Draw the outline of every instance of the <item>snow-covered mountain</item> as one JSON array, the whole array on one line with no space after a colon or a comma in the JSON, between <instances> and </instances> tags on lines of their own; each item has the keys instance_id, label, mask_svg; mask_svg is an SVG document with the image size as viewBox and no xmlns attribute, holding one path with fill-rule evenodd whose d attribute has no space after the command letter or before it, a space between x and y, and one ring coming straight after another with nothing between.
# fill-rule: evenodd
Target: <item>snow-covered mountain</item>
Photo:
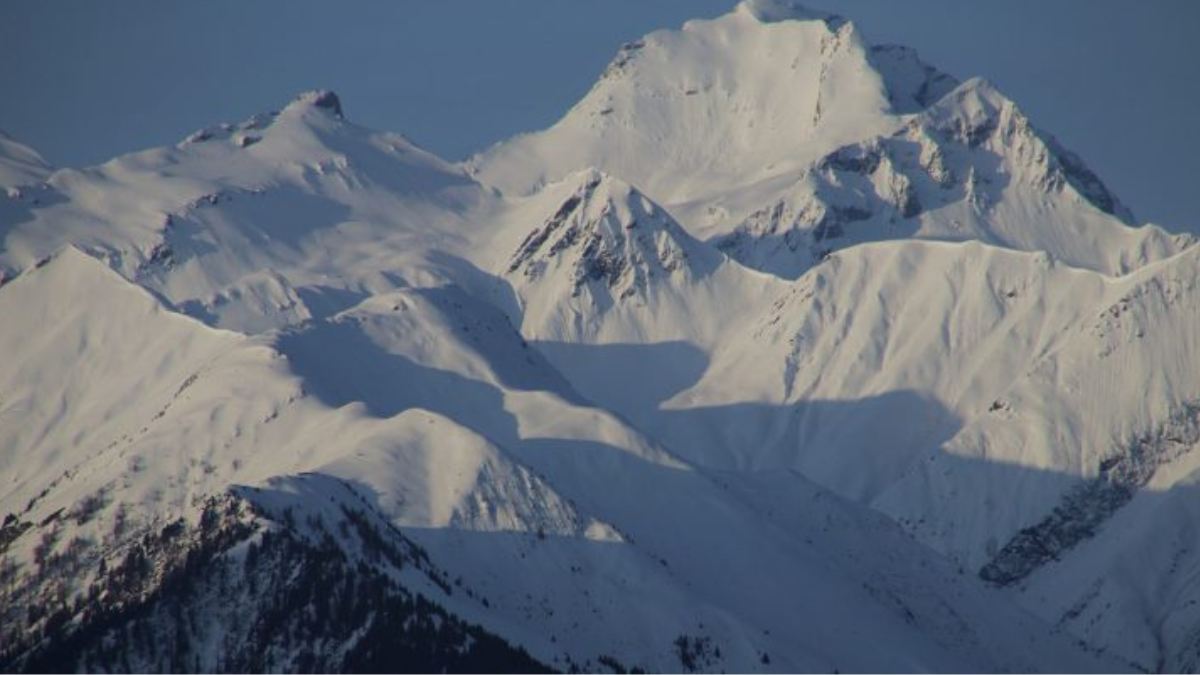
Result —
<instances>
[{"instance_id":1,"label":"snow-covered mountain","mask_svg":"<svg viewBox=\"0 0 1200 675\"><path fill-rule=\"evenodd\" d=\"M711 195L717 189L746 184L813 160L847 142L887 129L891 121L888 88L880 73L870 66L869 50L852 24L840 18L765 0L741 3L732 13L714 20L689 22L680 30L660 31L624 46L591 91L550 129L502 143L476 158L470 165L480 178L509 192L526 192L583 166L595 166L632 183L667 205Z\"/></svg>"},{"instance_id":2,"label":"snow-covered mountain","mask_svg":"<svg viewBox=\"0 0 1200 675\"><path fill-rule=\"evenodd\" d=\"M38 152L14 139L0 130L0 185L9 189L19 186L38 183L46 179L53 170L52 166L46 162Z\"/></svg>"},{"instance_id":3,"label":"snow-covered mountain","mask_svg":"<svg viewBox=\"0 0 1200 675\"><path fill-rule=\"evenodd\" d=\"M958 241L977 240L1024 251L1044 251L1074 266L1120 275L1178 251L1191 242L1152 226L1130 227L1132 216L1078 157L1032 126L1017 106L984 80L972 79L951 90L947 95L888 134L842 146L791 176L783 176L734 194L721 202L727 212L739 213L764 202L727 233L715 234L712 243L747 265L792 279L831 252L863 242L905 238Z\"/></svg>"},{"instance_id":4,"label":"snow-covered mountain","mask_svg":"<svg viewBox=\"0 0 1200 675\"><path fill-rule=\"evenodd\" d=\"M1181 244L1157 228L1130 228L1131 215L1079 158L1033 126L1014 104L979 77L960 84L923 62L911 49L869 46L851 21L772 0L746 0L731 13L711 21L691 21L678 31L661 31L624 46L591 91L552 128L503 142L467 162L468 172L508 192L528 192L583 166L593 166L629 181L671 212L691 232L747 266L794 279L831 251L862 242L896 238L975 239L1024 250L1045 250L1075 265L1119 274L1179 250Z\"/></svg>"},{"instance_id":5,"label":"snow-covered mountain","mask_svg":"<svg viewBox=\"0 0 1200 675\"><path fill-rule=\"evenodd\" d=\"M306 92L279 110L198 131L175 146L128 154L96 167L50 169L31 148L0 140L0 437L0 666L5 670L451 670L1028 671L1195 670L1200 658L1200 562L1193 491L1200 460L1200 254L1191 237L1140 224L1087 166L983 79L954 80L903 47L871 45L850 20L772 0L745 0L730 13L626 44L592 90L552 128L507 140L457 166L402 137L356 126L331 91Z\"/></svg>"},{"instance_id":6,"label":"snow-covered mountain","mask_svg":"<svg viewBox=\"0 0 1200 675\"><path fill-rule=\"evenodd\" d=\"M50 255L68 242L103 260L121 274L159 294L181 310L222 327L253 333L345 308L351 300L434 276L458 263L425 261L429 253L453 254L469 246L468 231L481 226L476 210L491 211L495 196L451 165L414 146L399 134L372 132L345 121L337 97L327 91L301 95L277 113L255 115L239 125L225 124L196 132L175 147L155 149L121 157L94 168L58 171L42 187L11 195L3 210L5 249L0 255L0 273L12 274Z\"/></svg>"}]
</instances>

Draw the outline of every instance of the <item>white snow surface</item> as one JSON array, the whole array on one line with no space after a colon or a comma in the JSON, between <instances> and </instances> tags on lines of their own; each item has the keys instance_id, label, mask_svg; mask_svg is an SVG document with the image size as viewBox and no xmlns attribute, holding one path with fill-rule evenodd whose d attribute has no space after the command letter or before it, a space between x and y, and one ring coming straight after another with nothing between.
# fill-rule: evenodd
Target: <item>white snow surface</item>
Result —
<instances>
[{"instance_id":1,"label":"white snow surface","mask_svg":"<svg viewBox=\"0 0 1200 675\"><path fill-rule=\"evenodd\" d=\"M0 186L9 189L23 185L41 183L52 173L53 167L34 149L18 141L0 130Z\"/></svg>"},{"instance_id":2,"label":"white snow surface","mask_svg":"<svg viewBox=\"0 0 1200 675\"><path fill-rule=\"evenodd\" d=\"M786 169L798 168L840 145L888 128L892 121L884 81L868 64L866 47L854 25L840 21L802 20L811 13L779 3L750 1L719 19L690 21L680 30L660 31L625 45L590 92L550 129L502 143L471 161L471 169L483 180L510 192L528 192L582 166L593 165L623 178L668 205L711 194L715 186L735 187Z\"/></svg>"},{"instance_id":3,"label":"white snow surface","mask_svg":"<svg viewBox=\"0 0 1200 675\"><path fill-rule=\"evenodd\" d=\"M3 136L0 143L0 427L0 511L35 523L102 493L101 517L72 524L64 541L110 527L120 504L154 523L195 516L202 497L245 486L317 491L319 475L351 487L473 592L468 596L421 592L560 669L610 654L628 666L679 671L677 637L705 637L721 651L698 665L703 670L1039 671L1194 670L1200 662L1200 565L1194 493L1200 458L1200 252L1190 237L1140 225L1089 169L983 79L956 82L902 47L872 47L849 20L773 0L745 0L730 13L626 44L592 90L550 129L513 138L455 166L402 137L355 126L331 92L306 92L279 111L198 131L177 145L122 156L96 167L51 171L36 153ZM1064 506L1111 475L1120 466L1128 499L1101 513L1091 530L998 588L979 577L1022 533L1049 519L1079 517ZM33 535L16 539L8 555L33 559Z\"/></svg>"}]
</instances>

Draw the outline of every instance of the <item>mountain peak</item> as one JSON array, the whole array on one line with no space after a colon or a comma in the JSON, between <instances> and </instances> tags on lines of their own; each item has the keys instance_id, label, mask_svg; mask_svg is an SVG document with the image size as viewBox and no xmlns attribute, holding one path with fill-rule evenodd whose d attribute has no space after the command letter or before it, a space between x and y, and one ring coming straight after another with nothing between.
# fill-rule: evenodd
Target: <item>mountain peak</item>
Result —
<instances>
[{"instance_id":1,"label":"mountain peak","mask_svg":"<svg viewBox=\"0 0 1200 675\"><path fill-rule=\"evenodd\" d=\"M975 76L964 81L957 88L956 96L961 100L970 99L987 103L996 108L1012 104L1011 100L996 87L988 78L981 76Z\"/></svg>"},{"instance_id":2,"label":"mountain peak","mask_svg":"<svg viewBox=\"0 0 1200 675\"><path fill-rule=\"evenodd\" d=\"M864 41L851 24L835 17L773 0L748 0L727 15L711 20L689 22L680 30L658 31L623 47L586 96L549 130L518 137L494 147L471 161L480 178L504 191L526 194L583 166L593 165L627 179L658 201L670 206L702 196L712 187L752 183L814 159L865 134L881 133L894 126L886 84L870 65Z\"/></svg>"},{"instance_id":3,"label":"mountain peak","mask_svg":"<svg viewBox=\"0 0 1200 675\"><path fill-rule=\"evenodd\" d=\"M342 106L338 95L332 91L326 90L312 90L301 93L286 107L284 111L293 111L316 110L332 116L339 120L344 119Z\"/></svg>"},{"instance_id":4,"label":"mountain peak","mask_svg":"<svg viewBox=\"0 0 1200 675\"><path fill-rule=\"evenodd\" d=\"M986 141L1001 126L1016 124L1024 128L1028 128L1028 121L1013 102L992 85L986 78L974 77L962 83L948 93L923 113L923 117L933 129L948 135L974 148Z\"/></svg>"},{"instance_id":5,"label":"mountain peak","mask_svg":"<svg viewBox=\"0 0 1200 675\"><path fill-rule=\"evenodd\" d=\"M592 166L589 166L564 177L561 183L565 185L573 185L579 188L589 190L593 189L603 183L608 182L617 185L624 186L628 189L633 189L619 179L602 170Z\"/></svg>"},{"instance_id":6,"label":"mountain peak","mask_svg":"<svg viewBox=\"0 0 1200 675\"><path fill-rule=\"evenodd\" d=\"M180 145L192 145L216 139L231 139L239 146L244 148L256 144L263 139L264 132L281 121L293 129L298 121L300 127L328 127L345 121L340 99L335 92L327 90L310 90L299 94L282 109L256 113L238 124L224 123L199 129L185 138Z\"/></svg>"},{"instance_id":7,"label":"mountain peak","mask_svg":"<svg viewBox=\"0 0 1200 675\"><path fill-rule=\"evenodd\" d=\"M543 223L528 233L510 259L506 273L523 287L555 274L555 270L564 269L571 297L576 297L586 290L591 293L623 298L648 292L653 279L668 278L675 274L703 275L717 265L719 254L690 237L665 211L628 183L594 168L587 168L549 186L531 199L545 203Z\"/></svg>"},{"instance_id":8,"label":"mountain peak","mask_svg":"<svg viewBox=\"0 0 1200 675\"><path fill-rule=\"evenodd\" d=\"M41 182L47 178L53 170L52 166L34 149L18 141L0 129L0 186L14 186Z\"/></svg>"},{"instance_id":9,"label":"mountain peak","mask_svg":"<svg viewBox=\"0 0 1200 675\"><path fill-rule=\"evenodd\" d=\"M1129 224L1135 220L1132 214L1081 159L1050 135L1036 128L1013 101L1003 94L987 78L975 77L964 82L923 113L921 117L930 128L944 137L975 149L990 143L999 152L1012 154L1016 162L1026 169L1025 177L1042 190L1058 191L1068 186L1099 210Z\"/></svg>"},{"instance_id":10,"label":"mountain peak","mask_svg":"<svg viewBox=\"0 0 1200 675\"><path fill-rule=\"evenodd\" d=\"M822 21L832 30L836 30L846 23L846 19L838 15L808 8L796 3L785 0L743 0L735 7L734 14L749 17L761 23L775 23L787 21Z\"/></svg>"}]
</instances>

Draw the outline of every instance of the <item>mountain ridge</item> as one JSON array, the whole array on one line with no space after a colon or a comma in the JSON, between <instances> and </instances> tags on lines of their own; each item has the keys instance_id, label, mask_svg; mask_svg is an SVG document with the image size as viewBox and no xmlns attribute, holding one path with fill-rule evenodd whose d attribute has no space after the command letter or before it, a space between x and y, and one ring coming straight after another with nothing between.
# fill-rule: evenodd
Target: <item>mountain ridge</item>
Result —
<instances>
[{"instance_id":1,"label":"mountain ridge","mask_svg":"<svg viewBox=\"0 0 1200 675\"><path fill-rule=\"evenodd\" d=\"M280 109L86 169L59 169L0 197L0 352L17 355L0 366L0 666L24 668L341 669L415 662L453 669L1055 671L1186 670L1196 663L1200 561L1190 543L1199 423L1200 253L1191 238L1141 226L1089 168L982 78L957 82L903 47L872 47L849 20L775 0L744 0L731 13L628 43L585 97L551 128L507 141L459 165L444 161L397 134L356 126L332 91L305 92ZM290 563L297 586L276 583Z\"/></svg>"}]
</instances>

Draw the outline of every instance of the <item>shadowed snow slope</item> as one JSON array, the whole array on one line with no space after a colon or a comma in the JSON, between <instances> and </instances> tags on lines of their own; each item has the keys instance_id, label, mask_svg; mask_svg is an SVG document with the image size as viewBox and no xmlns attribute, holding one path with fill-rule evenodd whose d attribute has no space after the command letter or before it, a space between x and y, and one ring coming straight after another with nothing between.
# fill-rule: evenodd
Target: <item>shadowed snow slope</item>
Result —
<instances>
[{"instance_id":1,"label":"shadowed snow slope","mask_svg":"<svg viewBox=\"0 0 1200 675\"><path fill-rule=\"evenodd\" d=\"M275 488L285 477L307 472L331 476L404 531L467 596L454 599L403 574L396 581L558 666L612 656L660 670L694 657L710 666L753 667L766 654L781 668L882 668L898 655L929 668L1025 669L1043 663L1062 670L1102 667L1011 605L908 540L893 524L788 474L775 497L760 493L752 476L735 478L754 498L689 467L607 412L576 403L562 378L533 353L521 363L511 353L526 349L504 318L454 291L406 291L374 297L347 312L289 329L267 342L213 329L165 310L156 300L89 257L69 248L4 287L0 300L5 316L27 316L29 329L48 337L5 376L5 413L36 422L29 426L3 425L17 435L4 459L11 480L0 499L7 513L5 554L36 562L8 607L23 607L41 589L72 596L90 585L107 584L131 545L128 533L210 525L205 498L239 483ZM347 508L345 500L321 489L313 491L302 512L275 516L278 526L317 536ZM792 498L821 504L803 522L807 538L771 522ZM28 313L23 307L52 307L51 298L75 287L106 297L62 312ZM7 644L23 645L28 631L49 627L38 619L25 629L6 613ZM853 649L855 631L865 631L887 649L863 654ZM676 639L684 635L706 647L680 657ZM865 551L886 540L893 557L880 561ZM77 569L74 586L46 570ZM40 461L15 463L22 454Z\"/></svg>"}]
</instances>

